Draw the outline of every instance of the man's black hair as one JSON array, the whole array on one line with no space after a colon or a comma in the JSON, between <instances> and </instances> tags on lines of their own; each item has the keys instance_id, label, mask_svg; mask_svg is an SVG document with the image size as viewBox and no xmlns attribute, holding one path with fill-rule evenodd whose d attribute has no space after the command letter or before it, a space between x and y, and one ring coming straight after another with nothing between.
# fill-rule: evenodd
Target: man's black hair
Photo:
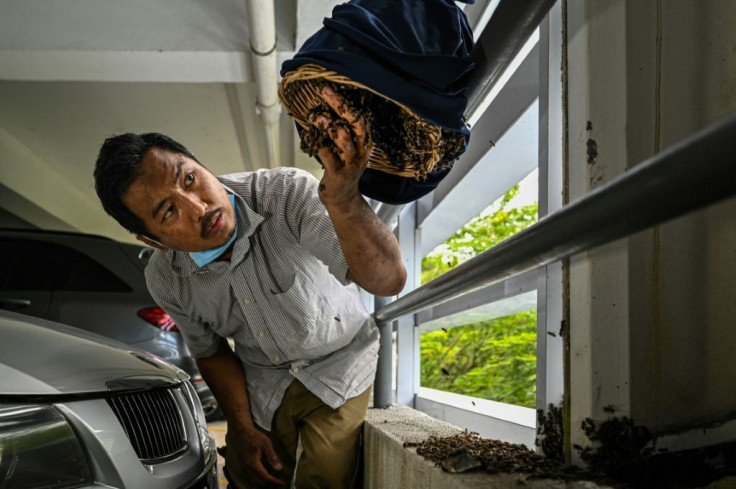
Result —
<instances>
[{"instance_id":1,"label":"man's black hair","mask_svg":"<svg viewBox=\"0 0 736 489\"><path fill-rule=\"evenodd\" d=\"M139 134L127 133L107 138L102 145L97 158L94 172L95 188L104 210L126 229L135 234L140 234L151 237L142 220L132 213L122 201L123 196L140 173L141 162L149 150L156 148L182 154L198 162L184 145L162 134L156 133L147 133Z\"/></svg>"}]
</instances>

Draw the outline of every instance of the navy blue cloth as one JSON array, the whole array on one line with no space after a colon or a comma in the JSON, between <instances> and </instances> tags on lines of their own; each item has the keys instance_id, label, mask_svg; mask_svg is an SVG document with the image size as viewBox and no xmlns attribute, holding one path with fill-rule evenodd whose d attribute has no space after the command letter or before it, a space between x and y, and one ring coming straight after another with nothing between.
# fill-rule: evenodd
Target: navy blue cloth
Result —
<instances>
[{"instance_id":1,"label":"navy blue cloth","mask_svg":"<svg viewBox=\"0 0 736 489\"><path fill-rule=\"evenodd\" d=\"M473 36L464 13L450 0L354 0L333 8L332 17L325 19L323 27L307 40L296 55L283 63L281 74L295 70L305 64L316 64L350 78L408 107L420 117L440 127L461 133L468 141L470 132L463 120L469 76L474 64L470 56L473 45ZM448 171L435 171L423 182L400 177L375 170L367 170L361 181L360 189L363 194L391 204L405 203L415 200L435 188Z\"/></svg>"}]
</instances>

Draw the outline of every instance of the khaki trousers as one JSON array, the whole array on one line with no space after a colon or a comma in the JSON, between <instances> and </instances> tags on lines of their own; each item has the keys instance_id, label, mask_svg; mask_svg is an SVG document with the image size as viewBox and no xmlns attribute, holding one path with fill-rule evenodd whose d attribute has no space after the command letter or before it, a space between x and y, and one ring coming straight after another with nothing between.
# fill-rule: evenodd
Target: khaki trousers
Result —
<instances>
[{"instance_id":1,"label":"khaki trousers","mask_svg":"<svg viewBox=\"0 0 736 489\"><path fill-rule=\"evenodd\" d=\"M339 489L349 489L359 487L359 463L362 428L370 396L370 388L360 395L350 399L336 410L328 406L308 390L298 380L294 380L285 393L282 403L274 415L271 433L267 432L284 467L278 476L290 482L296 471L295 488L300 489L314 488ZM237 446L232 445L230 437L226 436L227 451L226 456L226 470L231 487L239 489L257 489L247 479L237 461ZM302 451L297 461L297 446L301 438Z\"/></svg>"}]
</instances>

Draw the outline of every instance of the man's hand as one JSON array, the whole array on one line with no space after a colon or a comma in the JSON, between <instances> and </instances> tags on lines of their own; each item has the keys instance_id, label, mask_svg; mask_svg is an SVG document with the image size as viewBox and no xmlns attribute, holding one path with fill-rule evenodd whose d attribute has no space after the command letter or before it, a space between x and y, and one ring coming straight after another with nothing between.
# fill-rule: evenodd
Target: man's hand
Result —
<instances>
[{"instance_id":1,"label":"man's hand","mask_svg":"<svg viewBox=\"0 0 736 489\"><path fill-rule=\"evenodd\" d=\"M228 443L232 445L232 449L238 458L237 463L238 467L259 486L283 486L287 483L268 473L268 467L277 472L283 468L269 437L258 429L254 424L250 413L250 406L247 389L247 383L241 362L231 349L226 340L221 339L215 353L208 357L197 358L197 365L203 378L217 398L228 422Z\"/></svg>"},{"instance_id":2,"label":"man's hand","mask_svg":"<svg viewBox=\"0 0 736 489\"><path fill-rule=\"evenodd\" d=\"M282 486L286 484L286 481L275 477L269 473L269 467L272 471L281 471L282 465L274 449L271 441L269 437L258 429L254 428L252 430L235 432L235 440L237 447L235 450L239 457L242 469L252 482L257 486Z\"/></svg>"},{"instance_id":3,"label":"man's hand","mask_svg":"<svg viewBox=\"0 0 736 489\"><path fill-rule=\"evenodd\" d=\"M336 116L331 117L323 112L311 114L310 121L318 130L328 133L336 148L324 147L317 150L325 171L319 186L319 198L324 205L332 222L349 269L347 277L367 291L376 295L387 296L395 295L403 288L406 280L406 271L401 259L398 243L392 232L376 215L361 195L358 186L361 177L367 166L373 147L370 136L370 128L364 117L349 108L341 96L329 87L324 87L321 94Z\"/></svg>"},{"instance_id":4,"label":"man's hand","mask_svg":"<svg viewBox=\"0 0 736 489\"><path fill-rule=\"evenodd\" d=\"M339 207L362 198L358 189L358 182L367 165L373 146L370 140L370 129L363 115L357 115L350 110L342 97L329 87L323 87L322 96L338 117L332 119L322 113L310 115L310 121L315 127L328 134L337 147L337 151L327 147L323 147L318 150L318 155L324 167L324 174L319 186L319 196L326 208Z\"/></svg>"}]
</instances>

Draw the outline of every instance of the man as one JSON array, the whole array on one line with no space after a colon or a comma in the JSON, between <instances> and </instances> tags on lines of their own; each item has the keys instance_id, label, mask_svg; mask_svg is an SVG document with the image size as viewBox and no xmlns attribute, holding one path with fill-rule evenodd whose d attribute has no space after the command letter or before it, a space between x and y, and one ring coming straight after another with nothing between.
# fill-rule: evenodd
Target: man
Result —
<instances>
[{"instance_id":1,"label":"man","mask_svg":"<svg viewBox=\"0 0 736 489\"><path fill-rule=\"evenodd\" d=\"M358 183L372 149L365 121L351 113L337 94L327 87L321 95L337 114L332 120L323 114L310 121L328 133L337 149L321 148L318 153L325 170L320 183L305 172L289 167L215 178L180 144L160 134L126 134L107 139L100 150L95 169L96 188L104 209L142 241L156 249L145 272L152 297L175 319L205 379L217 398L228 421L226 468L231 487L287 487L295 470L297 487L347 488L355 485L360 433L375 372L378 344L377 328L361 304L355 284L376 295L391 296L402 290L406 276L395 237L371 210L358 191ZM300 437L303 451L298 461L295 452ZM225 338L235 341L234 353Z\"/></svg>"}]
</instances>

